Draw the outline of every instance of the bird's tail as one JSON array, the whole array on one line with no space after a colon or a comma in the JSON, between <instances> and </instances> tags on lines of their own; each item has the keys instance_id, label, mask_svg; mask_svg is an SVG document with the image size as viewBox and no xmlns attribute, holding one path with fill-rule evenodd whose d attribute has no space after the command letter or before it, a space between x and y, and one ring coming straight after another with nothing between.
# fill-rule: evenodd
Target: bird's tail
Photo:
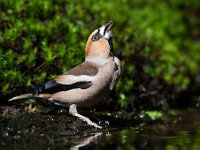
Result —
<instances>
[{"instance_id":1,"label":"bird's tail","mask_svg":"<svg viewBox=\"0 0 200 150\"><path fill-rule=\"evenodd\" d=\"M22 99L35 97L38 98L42 98L46 99L50 98L51 94L41 94L43 93L39 94L28 93L24 94L23 94L12 98L7 101L12 101Z\"/></svg>"}]
</instances>

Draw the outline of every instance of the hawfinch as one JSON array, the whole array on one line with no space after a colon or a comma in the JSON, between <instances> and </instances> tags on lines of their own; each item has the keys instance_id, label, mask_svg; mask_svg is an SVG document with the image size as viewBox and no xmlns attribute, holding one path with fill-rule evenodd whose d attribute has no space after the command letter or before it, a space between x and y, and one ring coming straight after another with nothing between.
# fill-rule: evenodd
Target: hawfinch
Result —
<instances>
[{"instance_id":1,"label":"hawfinch","mask_svg":"<svg viewBox=\"0 0 200 150\"><path fill-rule=\"evenodd\" d=\"M31 93L24 94L11 98L10 101L20 99L35 97L43 98L53 102L56 104L64 106L69 107L69 113L72 115L77 117L86 122L90 125L97 128L103 128L97 124L93 122L88 118L82 115L77 112L77 107L88 107L97 103L105 101L108 97L111 90L113 90L117 78L120 74L120 60L113 55L112 34L111 30L114 24L110 20L110 22L93 31L89 37L86 45L85 52L85 61L67 72L46 83L42 86L36 89Z\"/></svg>"}]
</instances>

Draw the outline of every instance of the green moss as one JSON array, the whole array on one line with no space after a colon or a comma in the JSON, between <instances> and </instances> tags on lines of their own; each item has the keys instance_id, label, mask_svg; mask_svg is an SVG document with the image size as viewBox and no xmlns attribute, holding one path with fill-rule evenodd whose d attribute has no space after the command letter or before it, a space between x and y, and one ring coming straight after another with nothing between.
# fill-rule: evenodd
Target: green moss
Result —
<instances>
[{"instance_id":1,"label":"green moss","mask_svg":"<svg viewBox=\"0 0 200 150\"><path fill-rule=\"evenodd\" d=\"M145 111L144 114L146 114L153 120L159 119L163 117L163 112L159 111Z\"/></svg>"}]
</instances>

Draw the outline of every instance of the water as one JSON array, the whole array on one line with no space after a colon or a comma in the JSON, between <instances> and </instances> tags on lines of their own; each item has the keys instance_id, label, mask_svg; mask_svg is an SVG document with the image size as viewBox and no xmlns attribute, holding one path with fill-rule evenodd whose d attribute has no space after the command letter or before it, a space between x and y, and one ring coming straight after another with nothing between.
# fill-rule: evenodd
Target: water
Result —
<instances>
[{"instance_id":1,"label":"water","mask_svg":"<svg viewBox=\"0 0 200 150\"><path fill-rule=\"evenodd\" d=\"M27 149L31 150L40 149L48 150L55 149L68 149L75 150L79 149L84 150L84 149L99 150L106 149L115 150L113 149L122 150L187 150L200 150L200 110L191 109L189 110L176 111L176 115L165 115L162 119L154 120L146 119L138 117L134 117L134 115L127 114L115 115L120 113L114 113L110 116L105 115L105 113L95 115L98 119L103 120L107 119L110 123L109 127L102 130L97 130L87 126L82 121L78 120L71 116L66 114L66 112L60 113L51 113L47 112L39 113L27 113L19 112L14 115L1 116L0 121L0 149Z\"/></svg>"}]
</instances>

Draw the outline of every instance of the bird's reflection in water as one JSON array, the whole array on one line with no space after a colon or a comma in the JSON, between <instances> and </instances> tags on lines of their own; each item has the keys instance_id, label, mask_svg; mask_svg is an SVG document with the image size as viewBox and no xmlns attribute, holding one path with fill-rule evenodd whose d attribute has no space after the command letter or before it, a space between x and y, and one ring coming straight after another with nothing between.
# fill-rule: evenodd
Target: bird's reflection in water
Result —
<instances>
[{"instance_id":1,"label":"bird's reflection in water","mask_svg":"<svg viewBox=\"0 0 200 150\"><path fill-rule=\"evenodd\" d=\"M71 147L70 150L79 150L79 148L89 145L92 141L93 142L99 138L100 138L103 133L99 132L95 133L94 134L94 135L87 137L86 137L81 141L80 142L80 143Z\"/></svg>"}]
</instances>

